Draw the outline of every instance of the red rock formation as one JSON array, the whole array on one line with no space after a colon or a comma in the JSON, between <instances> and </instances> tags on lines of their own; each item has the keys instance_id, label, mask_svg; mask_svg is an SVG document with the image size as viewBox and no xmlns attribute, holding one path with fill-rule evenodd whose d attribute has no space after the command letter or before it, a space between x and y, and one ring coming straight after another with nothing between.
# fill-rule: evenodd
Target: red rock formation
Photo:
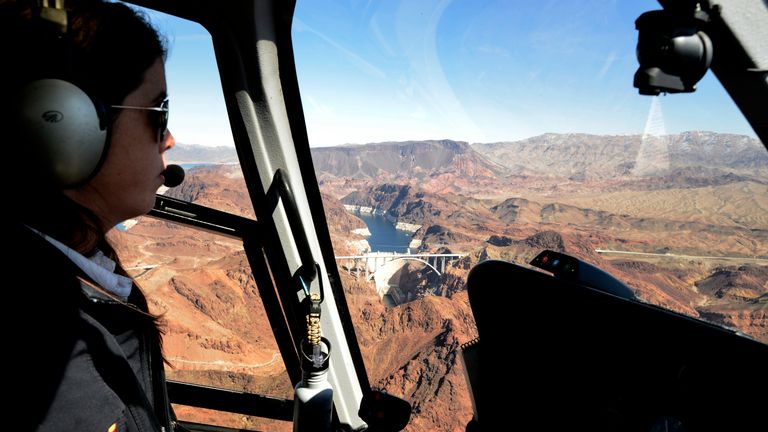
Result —
<instances>
[{"instance_id":1,"label":"red rock formation","mask_svg":"<svg viewBox=\"0 0 768 432\"><path fill-rule=\"evenodd\" d=\"M389 309L383 306L375 293L375 288L343 273L342 280L371 383L373 387L383 389L389 393L408 400L413 406L412 420L406 430L450 430L463 431L472 416L472 411L468 388L460 358L460 345L476 338L477 332L465 291L457 293L451 298L430 296Z\"/></svg>"},{"instance_id":2,"label":"red rock formation","mask_svg":"<svg viewBox=\"0 0 768 432\"><path fill-rule=\"evenodd\" d=\"M526 264L544 248L564 251L596 265L628 283L642 299L680 312L737 328L767 343L764 265L724 274L705 261L662 256L665 252L699 254L714 252L763 256L768 249L763 218L741 219L731 225L716 224L708 213L695 220L662 214L650 218L557 201L580 193L579 198L608 191L665 190L667 182L680 188L724 185L745 181L748 196L762 187L753 177L760 166L749 165L750 146L735 146L739 153L724 158L725 166L707 168L715 179L703 181L696 167L678 166L659 177L636 179L622 152L636 148L631 138L613 137L611 142L625 142L626 148L609 154L610 168L598 158L578 159L578 152L568 154L566 176L541 171L538 162L506 168L517 174L508 177L496 166L475 158L465 144L433 143L434 154L410 150L386 156L380 148L378 165L349 149L342 159L329 160L329 166L344 166L345 172L320 171L324 205L336 255L353 254L362 236L350 234L350 228L363 228L362 222L344 211L337 198L356 192L351 202L387 209L407 222L423 225L417 234L431 250L465 252L469 255L449 269L435 297L416 290L413 302L386 309L371 286L342 273L342 283L372 384L411 401L415 412L408 430L463 430L471 414L468 394L458 359L458 346L476 336L464 289L467 271L480 260L496 258ZM271 363L276 349L249 271L236 242L146 219L126 233L116 233L119 253L128 267L145 266L134 270L150 296L154 310L166 313L169 323L166 349L169 357L201 363L179 363L173 377L194 378L212 384L290 396L291 389L278 361ZM172 192L176 196L253 218L241 176L229 167L191 169L189 182ZM662 257L605 258L594 251L599 248L661 253ZM542 153L542 146L565 146L565 139L549 137L547 142L527 143L520 157ZM232 427L263 427L251 420ZM607 175L585 175L603 166ZM578 143L589 149L594 145L581 139ZM736 302L719 302L718 294ZM713 140L703 135L688 140ZM418 281L418 268L409 270ZM223 359L223 364L204 363Z\"/></svg>"}]
</instances>

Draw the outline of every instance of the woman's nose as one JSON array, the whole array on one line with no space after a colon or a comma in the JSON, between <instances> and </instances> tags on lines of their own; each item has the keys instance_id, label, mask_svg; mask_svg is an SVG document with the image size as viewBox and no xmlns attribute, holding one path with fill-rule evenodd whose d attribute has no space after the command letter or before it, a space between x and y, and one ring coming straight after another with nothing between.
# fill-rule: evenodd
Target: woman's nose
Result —
<instances>
[{"instance_id":1,"label":"woman's nose","mask_svg":"<svg viewBox=\"0 0 768 432\"><path fill-rule=\"evenodd\" d=\"M175 139L170 131L171 130L167 130L161 143L161 147L160 152L163 153L168 150L169 150L175 146Z\"/></svg>"}]
</instances>

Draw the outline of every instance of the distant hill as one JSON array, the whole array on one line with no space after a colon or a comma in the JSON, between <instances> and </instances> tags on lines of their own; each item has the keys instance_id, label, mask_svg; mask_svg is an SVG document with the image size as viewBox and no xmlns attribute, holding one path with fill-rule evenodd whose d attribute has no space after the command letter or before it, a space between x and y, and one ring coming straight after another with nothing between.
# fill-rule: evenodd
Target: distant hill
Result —
<instances>
[{"instance_id":1,"label":"distant hill","mask_svg":"<svg viewBox=\"0 0 768 432\"><path fill-rule=\"evenodd\" d=\"M694 131L658 137L635 135L546 134L518 141L470 144L461 141L439 140L388 142L316 148L311 149L316 175L320 181L337 178L390 182L403 179L424 180L439 178L444 183L471 177L476 184L485 179L513 176L558 176L576 180L613 178L627 176L663 178L665 184L676 183L695 184L700 177L710 183L727 183L765 176L768 171L768 153L761 142L748 136ZM238 163L234 147L214 147L180 143L168 152L169 161L176 163Z\"/></svg>"},{"instance_id":2,"label":"distant hill","mask_svg":"<svg viewBox=\"0 0 768 432\"><path fill-rule=\"evenodd\" d=\"M768 169L768 153L760 141L746 136L694 131L656 137L636 135L545 134L519 141L482 144L473 144L472 148L489 159L503 165L514 175L554 175L577 179L603 179L629 175L638 176L667 176L682 172L689 172L688 168L706 169L705 176L712 176L712 170L741 175L756 176Z\"/></svg>"},{"instance_id":3,"label":"distant hill","mask_svg":"<svg viewBox=\"0 0 768 432\"><path fill-rule=\"evenodd\" d=\"M167 152L167 157L169 162L178 164L189 163L237 163L238 159L234 147L229 147L221 146L213 147L194 144L189 144L177 143L172 149Z\"/></svg>"}]
</instances>

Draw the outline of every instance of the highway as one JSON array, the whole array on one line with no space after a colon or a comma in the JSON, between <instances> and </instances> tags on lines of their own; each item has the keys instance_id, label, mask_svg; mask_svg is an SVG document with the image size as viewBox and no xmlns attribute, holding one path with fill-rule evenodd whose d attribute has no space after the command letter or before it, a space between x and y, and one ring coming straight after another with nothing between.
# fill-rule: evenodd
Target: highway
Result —
<instances>
[{"instance_id":1,"label":"highway","mask_svg":"<svg viewBox=\"0 0 768 432\"><path fill-rule=\"evenodd\" d=\"M686 255L667 253L650 253L638 252L622 251L602 249L595 249L596 252L602 254L614 254L635 255L646 256L663 257L687 259L696 259L719 260L730 260L742 262L746 261L751 262L764 263L768 264L768 259L749 257L734 257L712 256L702 256Z\"/></svg>"}]
</instances>

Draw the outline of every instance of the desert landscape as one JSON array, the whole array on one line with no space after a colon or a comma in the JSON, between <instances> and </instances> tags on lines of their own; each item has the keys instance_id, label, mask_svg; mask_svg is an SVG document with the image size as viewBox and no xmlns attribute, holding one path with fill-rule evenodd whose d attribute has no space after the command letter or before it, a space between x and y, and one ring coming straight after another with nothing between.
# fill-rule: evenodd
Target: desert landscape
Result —
<instances>
[{"instance_id":1,"label":"desert landscape","mask_svg":"<svg viewBox=\"0 0 768 432\"><path fill-rule=\"evenodd\" d=\"M341 280L372 386L409 400L414 408L409 430L463 430L472 415L458 347L477 336L464 285L468 271L481 260L500 259L525 265L544 248L565 252L600 267L627 283L641 300L740 331L768 344L768 152L759 141L743 136L702 132L688 132L660 137L548 134L514 142L475 144L446 140L380 143L311 149L336 256L360 254L366 249L366 237L358 233L366 224L343 206L369 207L385 213L390 220L420 226L413 236L422 252L463 254L436 280L425 266L410 262L396 274L408 301L386 308L372 282L340 270ZM112 232L120 254L149 296L153 310L166 318L165 354L170 364L169 378L287 398L292 398L292 387L283 366L241 244L233 240L143 217L128 230ZM191 168L183 185L166 193L171 196L255 219L238 166L231 163L235 149L179 145L170 153L171 162L205 164ZM290 424L178 407L180 417L254 430L289 430Z\"/></svg>"}]
</instances>

